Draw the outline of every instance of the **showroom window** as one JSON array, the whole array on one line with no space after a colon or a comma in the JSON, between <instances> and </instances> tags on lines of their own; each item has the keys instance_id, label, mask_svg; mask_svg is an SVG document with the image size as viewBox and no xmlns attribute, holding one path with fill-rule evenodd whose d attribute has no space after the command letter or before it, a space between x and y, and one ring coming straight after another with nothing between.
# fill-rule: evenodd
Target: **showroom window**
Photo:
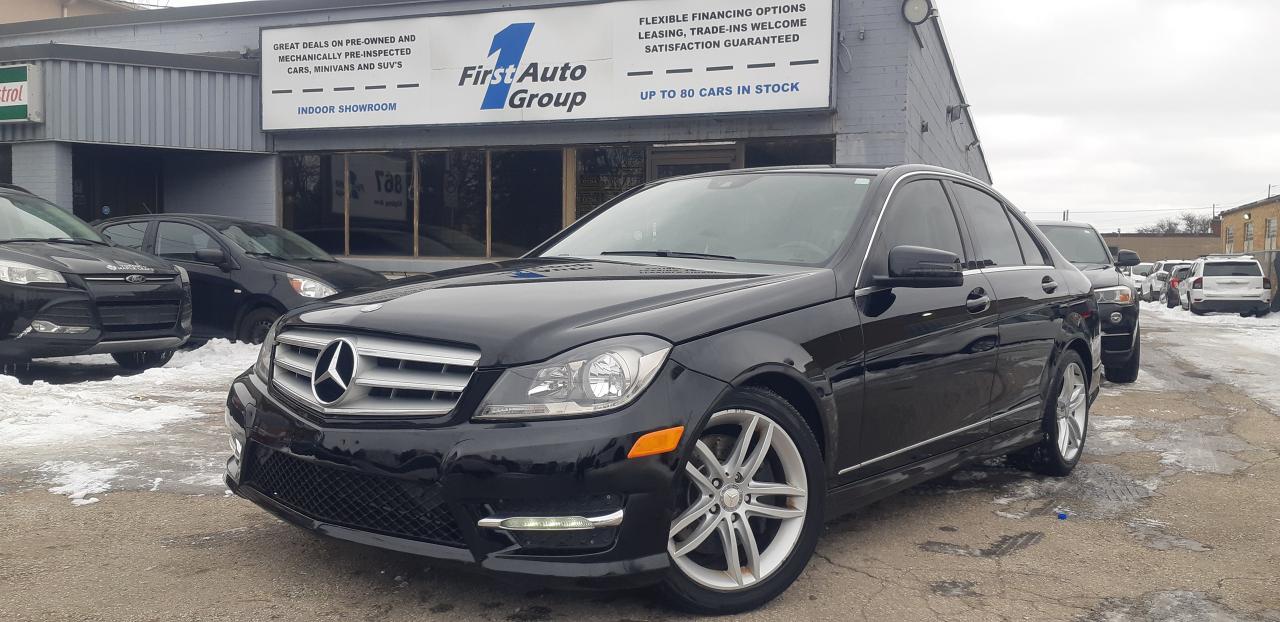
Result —
<instances>
[{"instance_id":1,"label":"showroom window","mask_svg":"<svg viewBox=\"0 0 1280 622\"><path fill-rule=\"evenodd\" d=\"M349 224L349 254L359 256L414 256L414 173L412 165L413 156L409 153L353 153L346 156Z\"/></svg>"},{"instance_id":2,"label":"showroom window","mask_svg":"<svg viewBox=\"0 0 1280 622\"><path fill-rule=\"evenodd\" d=\"M346 255L343 176L344 166L344 157L340 155L290 155L281 158L283 226L301 235L331 254Z\"/></svg>"},{"instance_id":3,"label":"showroom window","mask_svg":"<svg viewBox=\"0 0 1280 622\"><path fill-rule=\"evenodd\" d=\"M627 190L645 183L646 169L646 148L637 146L607 146L577 149L577 167L575 219L583 217L599 206Z\"/></svg>"},{"instance_id":4,"label":"showroom window","mask_svg":"<svg viewBox=\"0 0 1280 622\"><path fill-rule=\"evenodd\" d=\"M491 214L491 255L503 257L516 257L522 255L563 228L563 152L558 150L503 151L490 152Z\"/></svg>"},{"instance_id":5,"label":"showroom window","mask_svg":"<svg viewBox=\"0 0 1280 622\"><path fill-rule=\"evenodd\" d=\"M756 141L745 143L745 167L813 165L829 165L835 162L835 139L828 137L787 140L767 141Z\"/></svg>"},{"instance_id":6,"label":"showroom window","mask_svg":"<svg viewBox=\"0 0 1280 622\"><path fill-rule=\"evenodd\" d=\"M485 257L487 236L486 213L486 156L484 151L425 152L418 155L418 172L421 191L420 206L419 255L429 257Z\"/></svg>"}]
</instances>

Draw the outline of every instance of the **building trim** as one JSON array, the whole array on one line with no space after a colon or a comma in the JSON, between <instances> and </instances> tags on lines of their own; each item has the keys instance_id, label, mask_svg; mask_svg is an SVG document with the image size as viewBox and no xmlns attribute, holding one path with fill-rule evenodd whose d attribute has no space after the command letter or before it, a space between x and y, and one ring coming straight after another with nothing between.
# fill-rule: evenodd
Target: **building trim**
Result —
<instances>
[{"instance_id":1,"label":"building trim","mask_svg":"<svg viewBox=\"0 0 1280 622\"><path fill-rule=\"evenodd\" d=\"M1273 196L1242 205L1219 212L1219 217L1255 208L1266 206L1273 203L1280 205L1280 195L1273 195Z\"/></svg>"},{"instance_id":2,"label":"building trim","mask_svg":"<svg viewBox=\"0 0 1280 622\"><path fill-rule=\"evenodd\" d=\"M260 74L260 62L255 60L188 54L184 54L65 44L48 43L42 44L5 47L0 47L0 64L14 62L41 60L55 60L78 61L178 69L251 75L256 76Z\"/></svg>"}]
</instances>

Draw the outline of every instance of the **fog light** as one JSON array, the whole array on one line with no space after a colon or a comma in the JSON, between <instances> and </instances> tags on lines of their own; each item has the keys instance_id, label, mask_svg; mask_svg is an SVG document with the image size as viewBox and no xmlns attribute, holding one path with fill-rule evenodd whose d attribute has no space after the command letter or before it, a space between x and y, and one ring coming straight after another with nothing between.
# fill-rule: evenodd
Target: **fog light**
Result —
<instances>
[{"instance_id":1,"label":"fog light","mask_svg":"<svg viewBox=\"0 0 1280 622\"><path fill-rule=\"evenodd\" d=\"M600 516L587 517L579 516L547 516L505 517L491 516L479 520L477 526L484 529L494 529L508 531L573 531L588 530L607 527L615 527L621 524L624 516L624 510L619 509L611 513Z\"/></svg>"},{"instance_id":2,"label":"fog light","mask_svg":"<svg viewBox=\"0 0 1280 622\"><path fill-rule=\"evenodd\" d=\"M587 518L578 516L571 516L567 517L514 517L501 520L498 527L506 530L521 531L564 530L577 530L592 529L593 525Z\"/></svg>"},{"instance_id":3,"label":"fog light","mask_svg":"<svg viewBox=\"0 0 1280 622\"><path fill-rule=\"evenodd\" d=\"M37 333L50 334L81 334L88 331L90 327L74 326L62 326L43 320L36 320L30 323L31 329Z\"/></svg>"},{"instance_id":4,"label":"fog light","mask_svg":"<svg viewBox=\"0 0 1280 622\"><path fill-rule=\"evenodd\" d=\"M1122 323L1123 317L1121 313L1117 312L1113 312L1109 317L1110 322L1114 324Z\"/></svg>"}]
</instances>

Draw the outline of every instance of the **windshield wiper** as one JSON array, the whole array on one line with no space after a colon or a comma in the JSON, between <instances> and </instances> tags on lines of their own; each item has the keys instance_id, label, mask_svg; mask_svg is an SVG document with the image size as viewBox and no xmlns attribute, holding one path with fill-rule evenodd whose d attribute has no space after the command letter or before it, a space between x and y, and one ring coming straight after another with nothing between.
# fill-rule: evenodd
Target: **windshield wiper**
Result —
<instances>
[{"instance_id":1,"label":"windshield wiper","mask_svg":"<svg viewBox=\"0 0 1280 622\"><path fill-rule=\"evenodd\" d=\"M55 243L61 243L83 245L100 245L107 246L107 243L86 238L62 237L36 238L17 238L5 240L3 242L32 242Z\"/></svg>"},{"instance_id":2,"label":"windshield wiper","mask_svg":"<svg viewBox=\"0 0 1280 622\"><path fill-rule=\"evenodd\" d=\"M599 254L603 256L648 256L681 258L704 259L735 260L738 258L731 256L714 254L690 252L658 250L629 250L627 251L604 251Z\"/></svg>"},{"instance_id":3,"label":"windshield wiper","mask_svg":"<svg viewBox=\"0 0 1280 622\"><path fill-rule=\"evenodd\" d=\"M289 260L289 258L283 257L270 252L262 251L245 251L245 254L248 255L258 257L264 257L282 260Z\"/></svg>"}]
</instances>

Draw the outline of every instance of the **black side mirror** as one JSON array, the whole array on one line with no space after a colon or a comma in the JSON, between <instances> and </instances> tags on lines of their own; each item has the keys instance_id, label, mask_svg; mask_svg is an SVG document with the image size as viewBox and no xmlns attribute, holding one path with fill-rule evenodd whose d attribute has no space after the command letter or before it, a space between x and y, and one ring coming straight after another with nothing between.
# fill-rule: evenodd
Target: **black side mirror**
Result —
<instances>
[{"instance_id":1,"label":"black side mirror","mask_svg":"<svg viewBox=\"0 0 1280 622\"><path fill-rule=\"evenodd\" d=\"M964 282L963 267L960 257L948 251L923 247L903 245L891 248L888 259L889 276L875 276L874 284L891 287L936 288L962 286Z\"/></svg>"},{"instance_id":2,"label":"black side mirror","mask_svg":"<svg viewBox=\"0 0 1280 622\"><path fill-rule=\"evenodd\" d=\"M195 251L194 257L196 261L214 265L225 270L227 267L227 258L225 252L220 249L199 249Z\"/></svg>"},{"instance_id":3,"label":"black side mirror","mask_svg":"<svg viewBox=\"0 0 1280 622\"><path fill-rule=\"evenodd\" d=\"M1121 249L1117 251L1115 265L1118 267L1130 267L1138 265L1141 261L1139 255L1133 251L1125 249Z\"/></svg>"}]
</instances>

